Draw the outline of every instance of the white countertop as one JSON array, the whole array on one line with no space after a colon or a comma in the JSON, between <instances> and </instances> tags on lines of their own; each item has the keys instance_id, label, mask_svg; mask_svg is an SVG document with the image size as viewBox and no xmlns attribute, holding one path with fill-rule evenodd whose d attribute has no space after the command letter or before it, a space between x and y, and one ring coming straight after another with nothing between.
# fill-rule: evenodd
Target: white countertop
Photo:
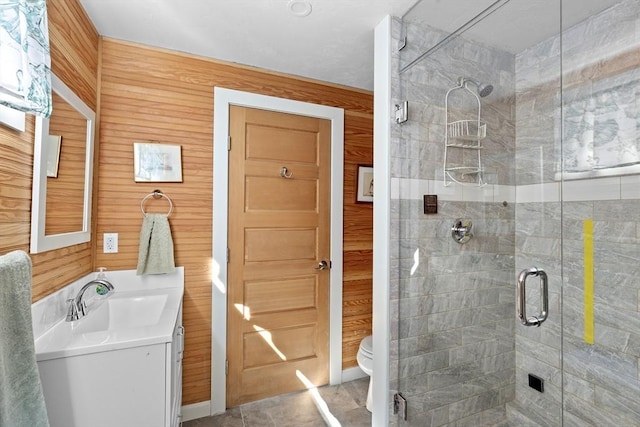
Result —
<instances>
[{"instance_id":1,"label":"white countertop","mask_svg":"<svg viewBox=\"0 0 640 427\"><path fill-rule=\"evenodd\" d=\"M114 285L115 291L108 299L93 298L88 301L88 312L86 316L74 322L66 322L66 299L74 297L82 285L95 278L95 273L82 278L59 291L32 305L36 358L40 361L139 346L170 342L176 322L181 317L181 306L184 290L184 268L179 266L174 274L135 276L135 270L119 271L106 271L107 279Z\"/></svg>"}]
</instances>

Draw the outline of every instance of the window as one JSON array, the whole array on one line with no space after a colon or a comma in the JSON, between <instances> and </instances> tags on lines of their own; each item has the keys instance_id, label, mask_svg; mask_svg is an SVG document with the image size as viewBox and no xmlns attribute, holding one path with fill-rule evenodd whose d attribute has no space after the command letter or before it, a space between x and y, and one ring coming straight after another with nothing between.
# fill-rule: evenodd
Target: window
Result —
<instances>
[{"instance_id":1,"label":"window","mask_svg":"<svg viewBox=\"0 0 640 427\"><path fill-rule=\"evenodd\" d=\"M557 170L562 170L562 179L576 179L594 177L632 174L640 172L640 71L634 70L594 82L590 85L567 91L564 95L562 157L562 165L558 161Z\"/></svg>"},{"instance_id":2,"label":"window","mask_svg":"<svg viewBox=\"0 0 640 427\"><path fill-rule=\"evenodd\" d=\"M46 4L45 0L3 0L0 4L0 66L0 104L16 110L39 115L48 118L51 113L51 80L49 40L47 22Z\"/></svg>"}]
</instances>

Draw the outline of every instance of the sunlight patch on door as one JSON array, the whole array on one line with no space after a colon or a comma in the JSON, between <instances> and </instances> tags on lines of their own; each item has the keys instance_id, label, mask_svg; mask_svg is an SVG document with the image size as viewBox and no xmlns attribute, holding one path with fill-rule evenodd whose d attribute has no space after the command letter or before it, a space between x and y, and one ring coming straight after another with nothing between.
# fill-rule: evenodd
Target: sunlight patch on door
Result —
<instances>
[{"instance_id":1,"label":"sunlight patch on door","mask_svg":"<svg viewBox=\"0 0 640 427\"><path fill-rule=\"evenodd\" d=\"M237 303L233 305L235 306L235 307L243 317L246 320L250 320L251 316L250 309L249 307L242 304Z\"/></svg>"},{"instance_id":2,"label":"sunlight patch on door","mask_svg":"<svg viewBox=\"0 0 640 427\"><path fill-rule=\"evenodd\" d=\"M286 356L279 350L273 342L272 335L270 332L256 325L253 325L253 327L260 335L264 340L282 360L285 361L287 360Z\"/></svg>"}]
</instances>

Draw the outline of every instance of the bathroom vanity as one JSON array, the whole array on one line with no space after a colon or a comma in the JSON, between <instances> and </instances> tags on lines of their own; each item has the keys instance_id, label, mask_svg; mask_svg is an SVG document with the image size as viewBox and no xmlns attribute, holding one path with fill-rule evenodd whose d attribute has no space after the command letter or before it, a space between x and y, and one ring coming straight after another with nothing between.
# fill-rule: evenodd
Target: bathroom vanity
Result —
<instances>
[{"instance_id":1,"label":"bathroom vanity","mask_svg":"<svg viewBox=\"0 0 640 427\"><path fill-rule=\"evenodd\" d=\"M68 322L63 318L51 325L52 312L61 313L58 303L72 297L80 286L94 277L86 277L63 289L65 296L52 295L52 301L42 303L43 307L32 306L37 360L51 427L126 427L153 426L176 427L180 424L182 361L184 331L182 325L183 269L179 268L175 273L169 275L135 276L135 270L106 272L115 289L114 295L105 299L98 296L88 303L88 314L77 321Z\"/></svg>"}]
</instances>

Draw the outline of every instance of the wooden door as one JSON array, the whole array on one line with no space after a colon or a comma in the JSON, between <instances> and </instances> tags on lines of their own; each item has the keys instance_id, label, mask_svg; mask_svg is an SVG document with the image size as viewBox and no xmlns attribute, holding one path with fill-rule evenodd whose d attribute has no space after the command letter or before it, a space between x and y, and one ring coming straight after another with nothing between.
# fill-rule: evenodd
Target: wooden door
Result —
<instances>
[{"instance_id":1,"label":"wooden door","mask_svg":"<svg viewBox=\"0 0 640 427\"><path fill-rule=\"evenodd\" d=\"M329 383L329 271L316 269L323 259L329 264L330 246L330 121L314 118L234 106L230 108L229 203L229 231L227 364L227 407L306 388L302 377L317 385Z\"/></svg>"}]
</instances>

